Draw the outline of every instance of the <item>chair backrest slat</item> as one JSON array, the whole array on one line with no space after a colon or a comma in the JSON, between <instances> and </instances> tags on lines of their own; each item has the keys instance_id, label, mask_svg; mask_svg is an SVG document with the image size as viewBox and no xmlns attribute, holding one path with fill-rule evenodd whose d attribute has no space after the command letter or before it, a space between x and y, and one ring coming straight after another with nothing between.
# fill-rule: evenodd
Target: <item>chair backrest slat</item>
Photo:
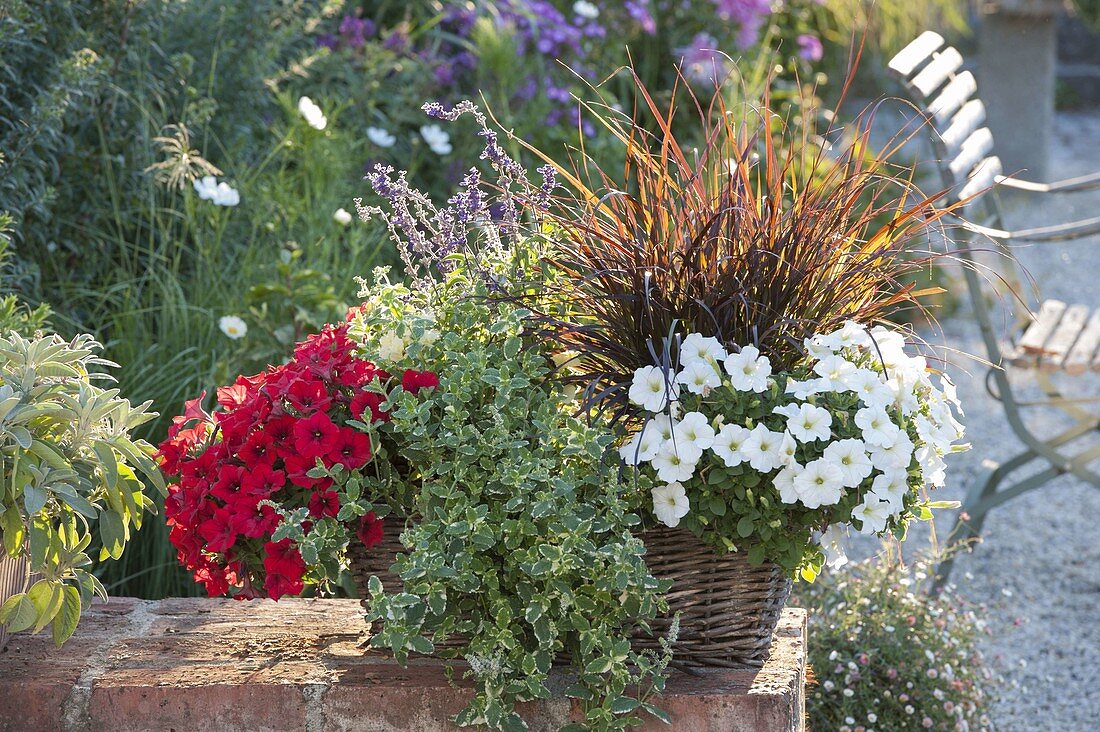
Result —
<instances>
[{"instance_id":1,"label":"chair backrest slat","mask_svg":"<svg viewBox=\"0 0 1100 732\"><path fill-rule=\"evenodd\" d=\"M960 53L952 47L948 47L935 55L932 61L911 79L910 84L926 98L930 96L946 82L950 79L955 72L963 65L963 59Z\"/></svg>"},{"instance_id":2,"label":"chair backrest slat","mask_svg":"<svg viewBox=\"0 0 1100 732\"><path fill-rule=\"evenodd\" d=\"M988 127L982 127L969 136L962 144L957 155L948 164L948 168L953 178L953 182L957 183L966 180L969 175L980 162L992 153L993 145L993 137Z\"/></svg>"},{"instance_id":3,"label":"chair backrest slat","mask_svg":"<svg viewBox=\"0 0 1100 732\"><path fill-rule=\"evenodd\" d=\"M990 188L995 184L997 176L1002 174L1002 166L999 158L992 156L986 158L978 164L968 181L961 187L953 197L959 200L970 198Z\"/></svg>"},{"instance_id":4,"label":"chair backrest slat","mask_svg":"<svg viewBox=\"0 0 1100 732\"><path fill-rule=\"evenodd\" d=\"M966 103L952 119L950 124L947 128L940 131L940 135L946 159L950 160L958 154L964 142L985 123L986 113L983 103L977 99L972 99Z\"/></svg>"},{"instance_id":5,"label":"chair backrest slat","mask_svg":"<svg viewBox=\"0 0 1100 732\"><path fill-rule=\"evenodd\" d=\"M930 31L926 31L900 51L889 63L889 69L904 79L908 79L918 67L925 63L932 54L944 45L945 41L940 34Z\"/></svg>"},{"instance_id":6,"label":"chair backrest slat","mask_svg":"<svg viewBox=\"0 0 1100 732\"><path fill-rule=\"evenodd\" d=\"M935 124L939 127L946 127L952 118L977 90L976 79L970 71L962 71L953 78L942 91L927 107L927 113L932 116Z\"/></svg>"}]
</instances>

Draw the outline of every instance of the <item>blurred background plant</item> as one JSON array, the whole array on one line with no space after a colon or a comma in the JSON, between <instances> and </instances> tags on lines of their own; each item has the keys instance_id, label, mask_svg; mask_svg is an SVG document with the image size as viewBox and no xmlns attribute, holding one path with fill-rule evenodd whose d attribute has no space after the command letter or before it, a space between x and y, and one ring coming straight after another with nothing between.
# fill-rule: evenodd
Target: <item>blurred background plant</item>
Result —
<instances>
[{"instance_id":1,"label":"blurred background plant","mask_svg":"<svg viewBox=\"0 0 1100 732\"><path fill-rule=\"evenodd\" d=\"M164 414L177 414L184 398L286 358L288 346L342 314L357 292L354 276L396 261L382 228L357 221L351 199L366 192L360 177L377 161L410 171L410 181L442 200L472 165L481 165L475 135L451 135L420 112L422 102L484 97L501 123L551 155L576 146L607 168L621 162L621 147L581 113L572 95L591 100L593 85L608 104L634 108L633 83L622 76L604 80L631 60L656 94L673 95L676 62L683 61L686 80L679 89L711 90L724 78L731 109L769 95L791 125L818 112L816 97L844 72L829 62L844 59L857 14L844 15L817 0L631 0L624 2L552 0L256 0L250 2L147 0L2 0L0 14L0 210L11 214L2 278L1 325L29 332L48 323L65 338L86 331L105 344L104 356L122 365L116 372L123 394ZM160 521L146 523L121 561L97 569L110 592L147 597L191 593L193 584L176 566ZM139 429L139 436L159 443L167 425L163 417ZM921 6L943 6L949 0L923 0Z\"/></svg>"},{"instance_id":2,"label":"blurred background plant","mask_svg":"<svg viewBox=\"0 0 1100 732\"><path fill-rule=\"evenodd\" d=\"M799 584L791 603L810 609L809 662L817 683L807 691L807 711L811 730L972 730L993 730L988 712L999 687L999 677L978 651L979 637L989 631L982 620L984 608L967 603L950 589L931 597L923 589L936 564L926 555L904 565L888 544L881 556L825 574L815 584Z\"/></svg>"}]
</instances>

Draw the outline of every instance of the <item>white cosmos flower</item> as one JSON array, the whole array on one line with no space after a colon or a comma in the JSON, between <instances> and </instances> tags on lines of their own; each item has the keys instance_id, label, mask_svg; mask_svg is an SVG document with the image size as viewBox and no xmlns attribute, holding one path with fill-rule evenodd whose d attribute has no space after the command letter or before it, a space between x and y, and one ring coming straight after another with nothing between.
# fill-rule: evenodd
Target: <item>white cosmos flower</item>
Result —
<instances>
[{"instance_id":1,"label":"white cosmos flower","mask_svg":"<svg viewBox=\"0 0 1100 732\"><path fill-rule=\"evenodd\" d=\"M327 125L327 119L319 106L306 96L302 96L299 100L298 105L298 110L309 126L318 130L324 130Z\"/></svg>"},{"instance_id":2,"label":"white cosmos flower","mask_svg":"<svg viewBox=\"0 0 1100 732\"><path fill-rule=\"evenodd\" d=\"M872 473L873 467L864 443L856 439L845 439L834 442L827 447L823 454L824 458L831 461L839 467L843 475L843 484L845 488L853 488L858 486Z\"/></svg>"},{"instance_id":3,"label":"white cosmos flower","mask_svg":"<svg viewBox=\"0 0 1100 732\"><path fill-rule=\"evenodd\" d=\"M238 340L246 335L248 330L247 325L244 320L237 316L233 315L228 315L220 318L218 324L221 331L228 337L233 340Z\"/></svg>"},{"instance_id":4,"label":"white cosmos flower","mask_svg":"<svg viewBox=\"0 0 1100 732\"><path fill-rule=\"evenodd\" d=\"M377 355L379 360L386 362L396 362L401 360L404 356L406 344L404 340L396 332L390 331L382 335L379 340L378 350Z\"/></svg>"},{"instance_id":5,"label":"white cosmos flower","mask_svg":"<svg viewBox=\"0 0 1100 732\"><path fill-rule=\"evenodd\" d=\"M764 392L767 388L771 370L770 358L760 356L759 350L754 345L746 345L737 354L729 354L724 361L724 368L730 376L733 388L742 391Z\"/></svg>"},{"instance_id":6,"label":"white cosmos flower","mask_svg":"<svg viewBox=\"0 0 1100 732\"><path fill-rule=\"evenodd\" d=\"M678 394L679 385L674 382L669 383L664 370L657 366L645 366L636 370L628 394L630 402L637 405L650 412L662 412L670 399L675 399Z\"/></svg>"},{"instance_id":7,"label":"white cosmos flower","mask_svg":"<svg viewBox=\"0 0 1100 732\"><path fill-rule=\"evenodd\" d=\"M678 482L672 482L665 486L654 487L651 491L654 504L654 512L658 519L668 527L676 527L681 519L689 512L689 502L683 485Z\"/></svg>"},{"instance_id":8,"label":"white cosmos flower","mask_svg":"<svg viewBox=\"0 0 1100 732\"><path fill-rule=\"evenodd\" d=\"M600 12L598 6L586 0L578 0L573 5L573 10L576 15L587 20L594 20L599 16Z\"/></svg>"},{"instance_id":9,"label":"white cosmos flower","mask_svg":"<svg viewBox=\"0 0 1100 732\"><path fill-rule=\"evenodd\" d=\"M750 436L751 432L748 428L733 424L727 424L722 427L716 435L711 449L720 458L727 467L735 467L746 460L741 451L742 444Z\"/></svg>"},{"instance_id":10,"label":"white cosmos flower","mask_svg":"<svg viewBox=\"0 0 1100 732\"><path fill-rule=\"evenodd\" d=\"M371 143L379 147L386 148L392 147L396 141L396 137L385 129L377 127L368 127L366 130L366 136Z\"/></svg>"},{"instance_id":11,"label":"white cosmos flower","mask_svg":"<svg viewBox=\"0 0 1100 732\"><path fill-rule=\"evenodd\" d=\"M436 124L423 125L420 129L420 134L432 151L438 155L443 156L450 154L453 150L449 135L440 125Z\"/></svg>"},{"instance_id":12,"label":"white cosmos flower","mask_svg":"<svg viewBox=\"0 0 1100 732\"><path fill-rule=\"evenodd\" d=\"M902 434L901 428L892 421L889 415L884 409L867 407L858 411L855 418L855 423L861 429L863 441L869 445L886 448L894 444Z\"/></svg>"},{"instance_id":13,"label":"white cosmos flower","mask_svg":"<svg viewBox=\"0 0 1100 732\"><path fill-rule=\"evenodd\" d=\"M758 472L765 473L772 471L782 465L782 453L784 433L770 431L764 424L758 424L751 430L749 435L741 445L740 452L744 460L748 461L751 467Z\"/></svg>"},{"instance_id":14,"label":"white cosmos flower","mask_svg":"<svg viewBox=\"0 0 1100 732\"><path fill-rule=\"evenodd\" d=\"M894 391L889 387L878 373L869 369L857 369L841 378L841 382L847 389L856 393L867 407L885 408L895 401Z\"/></svg>"},{"instance_id":15,"label":"white cosmos flower","mask_svg":"<svg viewBox=\"0 0 1100 732\"><path fill-rule=\"evenodd\" d=\"M216 176L208 175L193 181L193 186L201 200L211 200L216 196L218 182Z\"/></svg>"},{"instance_id":16,"label":"white cosmos flower","mask_svg":"<svg viewBox=\"0 0 1100 732\"><path fill-rule=\"evenodd\" d=\"M831 436L832 415L827 409L806 403L799 405L797 412L788 415L787 424L787 430L799 441L805 443L827 439Z\"/></svg>"},{"instance_id":17,"label":"white cosmos flower","mask_svg":"<svg viewBox=\"0 0 1100 732\"><path fill-rule=\"evenodd\" d=\"M864 534L872 534L881 532L885 529L887 521L893 513L889 504L879 500L872 495L868 495L865 500L853 510L853 519L861 520L862 526L859 531Z\"/></svg>"},{"instance_id":18,"label":"white cosmos flower","mask_svg":"<svg viewBox=\"0 0 1100 732\"><path fill-rule=\"evenodd\" d=\"M683 481L688 480L693 476L696 465L702 454L702 450L689 442L678 443L673 439L663 443L658 452L651 462L652 467L656 470L659 478L667 482Z\"/></svg>"},{"instance_id":19,"label":"white cosmos flower","mask_svg":"<svg viewBox=\"0 0 1100 732\"><path fill-rule=\"evenodd\" d=\"M844 550L844 540L847 535L846 529L838 524L833 524L822 533L818 540L826 558L826 565L835 571L849 562L848 558Z\"/></svg>"},{"instance_id":20,"label":"white cosmos flower","mask_svg":"<svg viewBox=\"0 0 1100 732\"><path fill-rule=\"evenodd\" d=\"M239 204L240 200L239 192L223 181L217 184L213 197L210 199L215 205L229 207L233 207Z\"/></svg>"},{"instance_id":21,"label":"white cosmos flower","mask_svg":"<svg viewBox=\"0 0 1100 732\"><path fill-rule=\"evenodd\" d=\"M696 361L702 361L709 364L719 361L723 361L728 355L716 337L705 337L698 333L691 333L685 339L681 346L679 355L681 367Z\"/></svg>"},{"instance_id":22,"label":"white cosmos flower","mask_svg":"<svg viewBox=\"0 0 1100 732\"><path fill-rule=\"evenodd\" d=\"M678 445L684 442L689 442L702 451L711 447L714 443L715 433L706 416L702 413L697 411L684 414L680 421L675 426L673 430L673 439Z\"/></svg>"},{"instance_id":23,"label":"white cosmos flower","mask_svg":"<svg viewBox=\"0 0 1100 732\"><path fill-rule=\"evenodd\" d=\"M840 384L843 378L856 370L856 365L839 355L830 355L822 358L814 365L813 371L823 378L834 384Z\"/></svg>"},{"instance_id":24,"label":"white cosmos flower","mask_svg":"<svg viewBox=\"0 0 1100 732\"><path fill-rule=\"evenodd\" d=\"M773 480L773 484L779 492L781 501L787 504L794 504L800 499L800 495L795 483L795 481L804 469L800 464L794 462L789 464L779 471Z\"/></svg>"},{"instance_id":25,"label":"white cosmos flower","mask_svg":"<svg viewBox=\"0 0 1100 732\"><path fill-rule=\"evenodd\" d=\"M881 447L873 445L869 445L870 458L875 467L883 471L894 470L907 470L911 462L914 449L913 441L904 433L900 433L897 439L887 447Z\"/></svg>"},{"instance_id":26,"label":"white cosmos flower","mask_svg":"<svg viewBox=\"0 0 1100 732\"><path fill-rule=\"evenodd\" d=\"M333 220L342 226L346 226L350 224L352 220L352 216L348 211L343 208L338 208L333 215Z\"/></svg>"},{"instance_id":27,"label":"white cosmos flower","mask_svg":"<svg viewBox=\"0 0 1100 732\"><path fill-rule=\"evenodd\" d=\"M721 377L711 364L703 360L694 360L689 362L677 376L676 381L684 386L687 391L696 394L708 394L709 390L721 385Z\"/></svg>"},{"instance_id":28,"label":"white cosmos flower","mask_svg":"<svg viewBox=\"0 0 1100 732\"><path fill-rule=\"evenodd\" d=\"M619 453L624 462L630 465L635 465L652 460L657 454L663 441L660 432L651 419L627 443L620 447Z\"/></svg>"},{"instance_id":29,"label":"white cosmos flower","mask_svg":"<svg viewBox=\"0 0 1100 732\"><path fill-rule=\"evenodd\" d=\"M794 479L794 488L798 492L800 501L808 508L818 508L823 505L834 505L839 502L843 494L843 477L839 468L830 461L823 459L817 459L807 464L804 468Z\"/></svg>"}]
</instances>

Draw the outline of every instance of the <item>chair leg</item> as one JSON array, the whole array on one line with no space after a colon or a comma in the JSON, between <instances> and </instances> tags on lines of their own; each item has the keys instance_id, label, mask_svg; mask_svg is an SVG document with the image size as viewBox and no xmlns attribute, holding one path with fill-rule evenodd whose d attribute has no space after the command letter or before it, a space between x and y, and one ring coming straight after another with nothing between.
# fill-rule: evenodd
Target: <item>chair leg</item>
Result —
<instances>
[{"instance_id":1,"label":"chair leg","mask_svg":"<svg viewBox=\"0 0 1100 732\"><path fill-rule=\"evenodd\" d=\"M971 488L960 510L948 539L953 545L969 541L979 535L988 510L981 505L991 496L995 494L999 485L1010 473L1037 458L1038 454L1031 450L1026 450L980 475ZM938 564L930 590L932 594L938 594L946 583L950 575L958 549L956 549Z\"/></svg>"}]
</instances>

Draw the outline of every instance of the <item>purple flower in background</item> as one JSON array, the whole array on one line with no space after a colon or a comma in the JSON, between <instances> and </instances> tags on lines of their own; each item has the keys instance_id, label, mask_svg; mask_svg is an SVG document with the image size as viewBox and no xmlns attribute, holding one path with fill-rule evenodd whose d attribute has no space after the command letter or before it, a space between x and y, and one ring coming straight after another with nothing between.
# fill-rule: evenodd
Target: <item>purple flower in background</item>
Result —
<instances>
[{"instance_id":1,"label":"purple flower in background","mask_svg":"<svg viewBox=\"0 0 1100 732\"><path fill-rule=\"evenodd\" d=\"M626 0L624 7L630 17L639 24L644 32L649 35L654 35L656 32L656 22L649 9L649 0Z\"/></svg>"},{"instance_id":2,"label":"purple flower in background","mask_svg":"<svg viewBox=\"0 0 1100 732\"><path fill-rule=\"evenodd\" d=\"M693 38L690 45L678 49L682 62L683 71L687 78L698 83L717 83L726 77L728 70L728 59L721 53L717 49L718 42L714 37L706 33L698 33Z\"/></svg>"},{"instance_id":3,"label":"purple flower in background","mask_svg":"<svg viewBox=\"0 0 1100 732\"><path fill-rule=\"evenodd\" d=\"M343 40L349 47L357 49L362 47L365 43L366 38L374 35L375 31L374 23L370 19L365 19L350 15L345 15L339 27L339 31Z\"/></svg>"},{"instance_id":4,"label":"purple flower in background","mask_svg":"<svg viewBox=\"0 0 1100 732\"><path fill-rule=\"evenodd\" d=\"M811 34L801 34L796 38L799 49L799 56L803 59L812 62L816 62L821 60L823 56L823 45L819 38Z\"/></svg>"},{"instance_id":5,"label":"purple flower in background","mask_svg":"<svg viewBox=\"0 0 1100 732\"><path fill-rule=\"evenodd\" d=\"M744 50L756 44L759 37L760 31L771 12L771 5L770 0L712 0L715 6L720 19L738 24L737 45Z\"/></svg>"},{"instance_id":6,"label":"purple flower in background","mask_svg":"<svg viewBox=\"0 0 1100 732\"><path fill-rule=\"evenodd\" d=\"M397 54L402 54L408 50L410 43L407 24L403 23L393 29L384 39L382 44L384 48Z\"/></svg>"},{"instance_id":7,"label":"purple flower in background","mask_svg":"<svg viewBox=\"0 0 1100 732\"><path fill-rule=\"evenodd\" d=\"M319 48L323 47L331 50L335 50L337 46L337 38L332 34L325 33L318 36L315 40L316 46Z\"/></svg>"}]
</instances>

